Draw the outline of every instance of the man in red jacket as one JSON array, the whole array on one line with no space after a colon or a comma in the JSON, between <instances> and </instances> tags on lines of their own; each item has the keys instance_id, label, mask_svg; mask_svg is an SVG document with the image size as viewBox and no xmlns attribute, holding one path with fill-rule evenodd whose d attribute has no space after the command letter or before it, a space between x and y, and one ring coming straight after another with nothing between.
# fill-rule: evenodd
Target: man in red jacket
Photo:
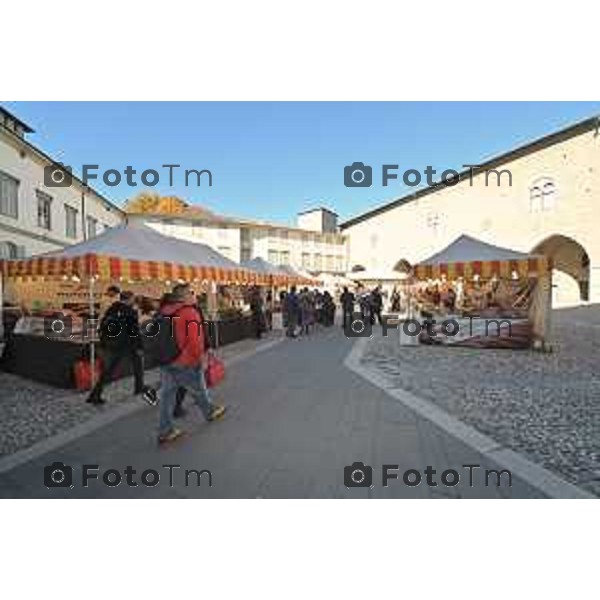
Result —
<instances>
[{"instance_id":1,"label":"man in red jacket","mask_svg":"<svg viewBox=\"0 0 600 600\"><path fill-rule=\"evenodd\" d=\"M169 365L161 366L159 444L173 441L182 435L182 431L174 427L172 422L173 406L178 387L185 388L193 398L207 420L214 421L223 417L226 411L225 407L216 405L211 402L204 376L205 351L204 333L200 315L196 307L196 300L194 292L187 284L178 284L173 289L171 301L161 308L161 313L172 320L171 330L179 350L177 357Z\"/></svg>"}]
</instances>

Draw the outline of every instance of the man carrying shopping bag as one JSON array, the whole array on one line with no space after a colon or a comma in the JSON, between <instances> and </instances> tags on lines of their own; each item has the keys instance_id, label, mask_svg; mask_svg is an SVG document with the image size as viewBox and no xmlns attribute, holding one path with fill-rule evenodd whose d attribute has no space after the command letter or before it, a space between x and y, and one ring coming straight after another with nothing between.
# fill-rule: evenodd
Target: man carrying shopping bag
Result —
<instances>
[{"instance_id":1,"label":"man carrying shopping bag","mask_svg":"<svg viewBox=\"0 0 600 600\"><path fill-rule=\"evenodd\" d=\"M207 421L211 422L223 418L227 408L212 403L204 375L204 365L206 358L202 319L196 307L196 300L194 292L187 284L178 284L173 288L172 295L160 311L163 321L162 326L170 327L170 333L175 341L164 341L164 354L161 359L160 376L161 380L159 396L160 410L159 435L158 442L162 444L174 441L182 435L183 431L173 426L173 407L178 388L185 388L187 392L195 401ZM166 338L161 335L162 341Z\"/></svg>"}]
</instances>

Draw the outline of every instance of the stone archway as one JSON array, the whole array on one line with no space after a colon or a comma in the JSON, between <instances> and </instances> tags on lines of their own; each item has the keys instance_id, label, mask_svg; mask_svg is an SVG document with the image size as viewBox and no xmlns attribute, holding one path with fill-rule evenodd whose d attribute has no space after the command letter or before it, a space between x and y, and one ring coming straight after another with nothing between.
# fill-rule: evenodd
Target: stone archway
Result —
<instances>
[{"instance_id":1,"label":"stone archway","mask_svg":"<svg viewBox=\"0 0 600 600\"><path fill-rule=\"evenodd\" d=\"M393 270L399 273L406 274L408 274L412 272L412 266L409 261L403 258L402 258L394 265Z\"/></svg>"},{"instance_id":2,"label":"stone archway","mask_svg":"<svg viewBox=\"0 0 600 600\"><path fill-rule=\"evenodd\" d=\"M534 247L531 253L543 254L553 261L553 305L557 307L578 305L589 300L590 263L588 254L583 246L573 239L563 235L557 234L548 237Z\"/></svg>"}]
</instances>

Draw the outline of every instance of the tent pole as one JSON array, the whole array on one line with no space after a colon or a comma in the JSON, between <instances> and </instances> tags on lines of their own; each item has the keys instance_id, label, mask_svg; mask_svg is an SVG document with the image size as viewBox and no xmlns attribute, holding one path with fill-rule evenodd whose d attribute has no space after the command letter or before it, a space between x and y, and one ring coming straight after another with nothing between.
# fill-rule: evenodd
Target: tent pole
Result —
<instances>
[{"instance_id":1,"label":"tent pole","mask_svg":"<svg viewBox=\"0 0 600 600\"><path fill-rule=\"evenodd\" d=\"M219 346L218 307L218 298L217 283L213 280L209 281L208 306L208 311L211 319L214 325L214 338L215 351Z\"/></svg>"},{"instance_id":2,"label":"tent pole","mask_svg":"<svg viewBox=\"0 0 600 600\"><path fill-rule=\"evenodd\" d=\"M4 339L3 311L3 307L4 285L4 275L2 270L0 267L0 340Z\"/></svg>"},{"instance_id":3,"label":"tent pole","mask_svg":"<svg viewBox=\"0 0 600 600\"><path fill-rule=\"evenodd\" d=\"M545 296L545 310L544 333L544 350L548 352L553 352L552 337L552 284L552 279L553 273L552 269L548 269L546 281L547 285Z\"/></svg>"},{"instance_id":4,"label":"tent pole","mask_svg":"<svg viewBox=\"0 0 600 600\"><path fill-rule=\"evenodd\" d=\"M91 383L92 389L96 384L95 378L96 373L95 366L95 328L93 329L90 347L90 365ZM89 312L94 322L96 321L94 298L94 276L89 274Z\"/></svg>"},{"instance_id":5,"label":"tent pole","mask_svg":"<svg viewBox=\"0 0 600 600\"><path fill-rule=\"evenodd\" d=\"M273 324L273 317L275 305L275 289L274 280L272 276L270 277L271 291L271 301L269 309L270 310L271 320L271 330L272 332Z\"/></svg>"}]
</instances>

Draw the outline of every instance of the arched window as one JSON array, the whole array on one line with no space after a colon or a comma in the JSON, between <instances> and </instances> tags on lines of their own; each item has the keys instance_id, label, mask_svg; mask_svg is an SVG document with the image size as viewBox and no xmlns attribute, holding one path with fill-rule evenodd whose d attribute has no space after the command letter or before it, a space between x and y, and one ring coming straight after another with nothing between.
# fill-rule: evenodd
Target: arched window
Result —
<instances>
[{"instance_id":1,"label":"arched window","mask_svg":"<svg viewBox=\"0 0 600 600\"><path fill-rule=\"evenodd\" d=\"M543 201L543 210L548 210L554 207L555 199L555 185L552 180L548 180L544 182L542 189Z\"/></svg>"},{"instance_id":2,"label":"arched window","mask_svg":"<svg viewBox=\"0 0 600 600\"><path fill-rule=\"evenodd\" d=\"M554 208L556 199L556 187L554 181L548 177L542 177L533 182L532 186L530 188L530 212L538 212L550 210Z\"/></svg>"},{"instance_id":3,"label":"arched window","mask_svg":"<svg viewBox=\"0 0 600 600\"><path fill-rule=\"evenodd\" d=\"M537 186L533 186L530 190L530 212L540 212L542 205L542 192L541 188Z\"/></svg>"}]
</instances>

